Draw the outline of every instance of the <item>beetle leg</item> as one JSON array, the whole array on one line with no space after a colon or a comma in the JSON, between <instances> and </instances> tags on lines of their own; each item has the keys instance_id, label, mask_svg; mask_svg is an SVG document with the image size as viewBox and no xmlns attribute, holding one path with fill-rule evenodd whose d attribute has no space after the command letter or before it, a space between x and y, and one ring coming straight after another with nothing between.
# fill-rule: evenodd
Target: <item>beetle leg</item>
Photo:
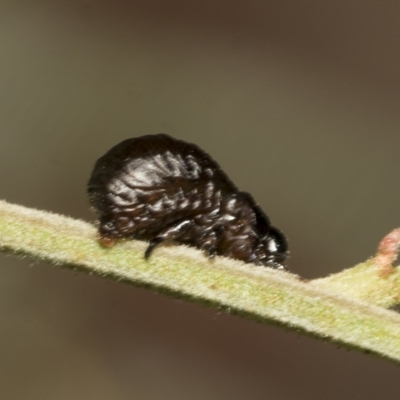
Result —
<instances>
[{"instance_id":1,"label":"beetle leg","mask_svg":"<svg viewBox=\"0 0 400 400\"><path fill-rule=\"evenodd\" d=\"M216 254L217 247L216 247L214 238L212 237L208 237L205 242L202 244L201 249L209 259L211 259L215 258Z\"/></svg>"},{"instance_id":2,"label":"beetle leg","mask_svg":"<svg viewBox=\"0 0 400 400\"><path fill-rule=\"evenodd\" d=\"M206 254L209 259L212 259L216 257L218 244L219 243L223 233L225 229L222 225L217 225L212 231L205 239L202 243L201 246L201 250Z\"/></svg>"},{"instance_id":3,"label":"beetle leg","mask_svg":"<svg viewBox=\"0 0 400 400\"><path fill-rule=\"evenodd\" d=\"M155 247L165 241L171 241L176 239L183 234L189 230L193 225L193 220L184 220L161 231L157 236L150 240L149 246L147 248L145 252L145 259L148 259Z\"/></svg>"},{"instance_id":4,"label":"beetle leg","mask_svg":"<svg viewBox=\"0 0 400 400\"><path fill-rule=\"evenodd\" d=\"M118 237L115 233L116 230L114 221L110 219L103 217L102 216L100 223L98 238L98 241L103 247L110 248L114 246L118 238Z\"/></svg>"}]
</instances>

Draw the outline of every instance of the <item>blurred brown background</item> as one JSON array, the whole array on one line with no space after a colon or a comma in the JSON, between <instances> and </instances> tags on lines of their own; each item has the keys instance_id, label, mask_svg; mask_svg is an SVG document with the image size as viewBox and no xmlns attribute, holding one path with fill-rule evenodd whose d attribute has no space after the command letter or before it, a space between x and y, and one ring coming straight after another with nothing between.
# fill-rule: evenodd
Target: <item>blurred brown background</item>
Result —
<instances>
[{"instance_id":1,"label":"blurred brown background","mask_svg":"<svg viewBox=\"0 0 400 400\"><path fill-rule=\"evenodd\" d=\"M353 265L373 254L381 237L400 224L398 150L400 143L400 3L396 1L356 1L212 0L194 1L172 0L54 1L0 0L0 197L12 202L94 221L84 189L94 161L117 142L129 137L161 131L200 145L216 159L241 189L252 192L276 225L289 236L291 249L290 270L308 278L319 277ZM118 283L8 257L0 258L0 399L64 400L187 399L193 400L290 399L398 399L400 370L393 364L284 331L188 304Z\"/></svg>"}]
</instances>

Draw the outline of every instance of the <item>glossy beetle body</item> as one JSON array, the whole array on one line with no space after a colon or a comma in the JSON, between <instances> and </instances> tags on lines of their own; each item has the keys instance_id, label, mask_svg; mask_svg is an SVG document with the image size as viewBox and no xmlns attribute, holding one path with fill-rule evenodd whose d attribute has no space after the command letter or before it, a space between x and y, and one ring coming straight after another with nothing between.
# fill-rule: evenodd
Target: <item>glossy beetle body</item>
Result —
<instances>
[{"instance_id":1,"label":"glossy beetle body","mask_svg":"<svg viewBox=\"0 0 400 400\"><path fill-rule=\"evenodd\" d=\"M268 218L248 193L240 192L212 158L197 146L171 137L165 134L157 134L128 139L115 146L97 161L88 184L89 199L100 220L99 228L100 240L104 245L112 245L118 238L130 238L151 241L144 256L149 257L154 247L164 241L174 241L202 249L210 258L216 255L221 255L241 260L247 263L253 263L281 268L287 254L287 242L283 234L271 225Z\"/></svg>"}]
</instances>

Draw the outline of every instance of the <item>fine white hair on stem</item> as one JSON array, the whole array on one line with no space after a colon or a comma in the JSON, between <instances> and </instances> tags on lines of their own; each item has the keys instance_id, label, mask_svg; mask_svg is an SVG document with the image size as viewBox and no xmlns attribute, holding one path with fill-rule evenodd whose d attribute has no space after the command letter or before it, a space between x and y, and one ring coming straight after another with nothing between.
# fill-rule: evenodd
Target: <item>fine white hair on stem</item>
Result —
<instances>
[{"instance_id":1,"label":"fine white hair on stem","mask_svg":"<svg viewBox=\"0 0 400 400\"><path fill-rule=\"evenodd\" d=\"M147 243L136 241L121 242L109 250L98 245L96 228L88 223L51 213L28 208L0 201L0 248L3 252L22 256L68 268L77 269L112 279L150 288L176 297L185 298L264 322L278 324L288 329L302 332L327 341L331 341L400 362L400 317L396 312L385 309L398 303L400 298L400 274L398 269L391 266L388 273L386 262L384 275L375 260L380 258L375 257L350 269L328 277L306 282L287 272L264 267L259 267L220 257L210 261L198 250L182 246L167 246L158 248L148 261L143 256ZM388 248L383 242L378 251L388 252ZM399 246L391 246L395 252Z\"/></svg>"}]
</instances>

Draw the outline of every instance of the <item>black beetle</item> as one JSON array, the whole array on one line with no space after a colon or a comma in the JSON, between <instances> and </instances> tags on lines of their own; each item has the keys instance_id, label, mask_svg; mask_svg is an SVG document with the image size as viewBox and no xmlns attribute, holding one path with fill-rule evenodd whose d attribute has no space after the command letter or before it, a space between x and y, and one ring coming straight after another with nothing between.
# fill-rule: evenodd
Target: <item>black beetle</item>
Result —
<instances>
[{"instance_id":1,"label":"black beetle","mask_svg":"<svg viewBox=\"0 0 400 400\"><path fill-rule=\"evenodd\" d=\"M99 228L100 242L106 246L112 246L118 238L131 238L150 241L144 257L149 257L154 247L165 241L174 241L202 249L210 258L219 255L261 265L267 265L277 268L283 268L283 263L288 254L287 240L281 232L271 225L268 218L249 193L239 191L214 160L196 145L179 140L165 134L155 134L125 140L111 149L97 161L89 181L88 188L90 202L100 219Z\"/></svg>"}]
</instances>

